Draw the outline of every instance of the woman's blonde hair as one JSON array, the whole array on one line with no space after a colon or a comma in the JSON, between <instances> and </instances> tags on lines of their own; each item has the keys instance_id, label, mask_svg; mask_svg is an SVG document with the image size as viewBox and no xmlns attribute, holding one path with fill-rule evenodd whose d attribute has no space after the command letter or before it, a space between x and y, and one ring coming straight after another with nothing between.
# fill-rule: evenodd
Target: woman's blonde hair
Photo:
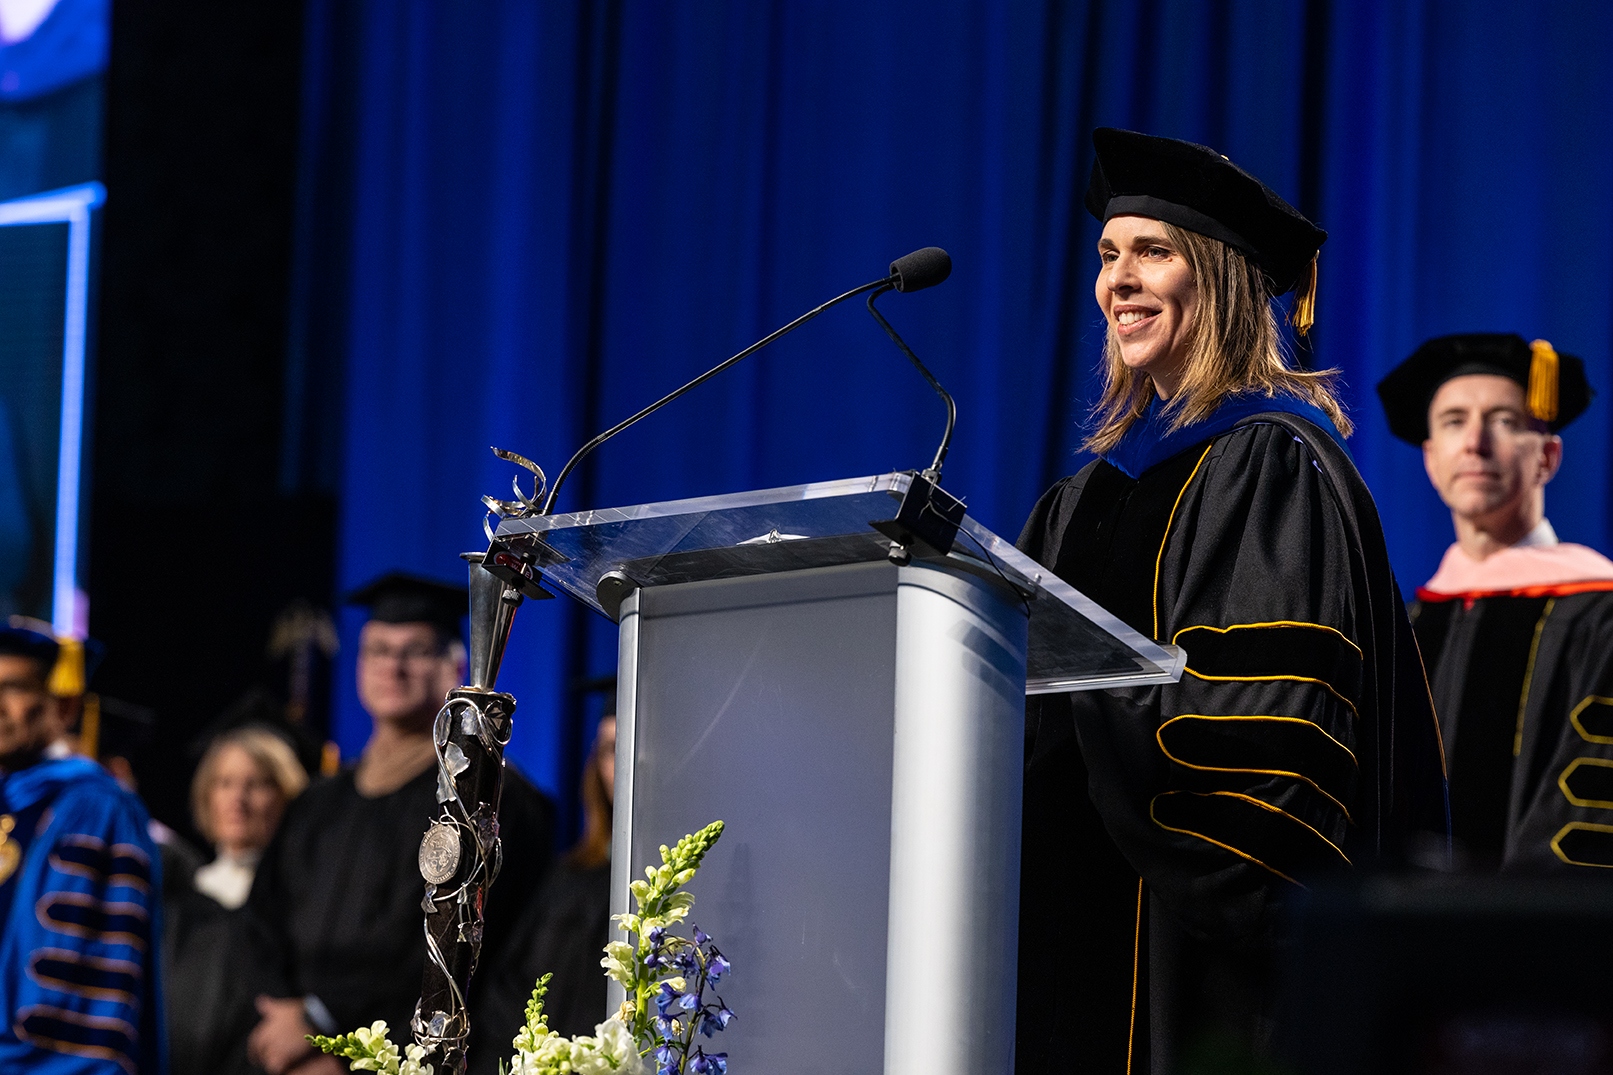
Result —
<instances>
[{"instance_id":1,"label":"woman's blonde hair","mask_svg":"<svg viewBox=\"0 0 1613 1075\"><path fill-rule=\"evenodd\" d=\"M604 749L601 738L597 735L585 767L580 788L583 807L583 830L577 842L565 855L565 861L576 869L588 869L603 865L610 859L613 830L613 790L606 787L602 766ZM615 721L615 714L605 714L601 719Z\"/></svg>"},{"instance_id":2,"label":"woman's blonde hair","mask_svg":"<svg viewBox=\"0 0 1613 1075\"><path fill-rule=\"evenodd\" d=\"M1262 270L1229 244L1161 221L1167 238L1185 257L1197 288L1196 312L1189 330L1183 380L1166 405L1171 432L1205 418L1229 394L1257 391L1269 397L1285 392L1315 405L1329 417L1345 437L1353 428L1334 392L1339 370L1311 371L1293 369L1286 360L1284 342L1276 322L1271 295ZM1094 429L1083 446L1098 455L1114 447L1131 425L1145 414L1156 393L1152 377L1126 366L1121 357L1118 340L1111 326L1107 333L1103 390L1091 416Z\"/></svg>"},{"instance_id":3,"label":"woman's blonde hair","mask_svg":"<svg viewBox=\"0 0 1613 1075\"><path fill-rule=\"evenodd\" d=\"M307 785L308 776L291 747L279 735L260 727L243 727L222 733L211 742L200 762L191 785L191 804L193 820L199 833L211 844L216 840L208 799L224 752L231 747L237 747L244 751L276 785L286 803L296 798Z\"/></svg>"}]
</instances>

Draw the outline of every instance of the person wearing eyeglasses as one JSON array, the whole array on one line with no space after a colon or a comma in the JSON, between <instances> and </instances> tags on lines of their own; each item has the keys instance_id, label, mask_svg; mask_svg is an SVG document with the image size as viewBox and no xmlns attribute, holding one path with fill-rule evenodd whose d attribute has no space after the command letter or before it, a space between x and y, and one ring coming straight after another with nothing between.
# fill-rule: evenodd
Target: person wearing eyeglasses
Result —
<instances>
[{"instance_id":1,"label":"person wearing eyeglasses","mask_svg":"<svg viewBox=\"0 0 1613 1075\"><path fill-rule=\"evenodd\" d=\"M251 1033L248 1053L270 1075L323 1075L344 1070L343 1063L312 1050L306 1035L344 1033L384 1019L395 1041L407 1041L426 958L418 854L421 838L437 808L437 770L431 727L447 693L464 682L466 654L460 627L468 604L466 588L393 573L363 587L347 599L371 612L359 636L356 691L374 727L357 764L310 786L292 805L258 868L248 906L265 928L285 988L257 1000L261 1019ZM495 951L524 904L537 889L552 859L553 806L514 769L506 768L500 811L503 868L489 895L484 946ZM473 1050L483 1036L501 1050L510 1030L476 1019L479 997L475 982L470 999Z\"/></svg>"}]
</instances>

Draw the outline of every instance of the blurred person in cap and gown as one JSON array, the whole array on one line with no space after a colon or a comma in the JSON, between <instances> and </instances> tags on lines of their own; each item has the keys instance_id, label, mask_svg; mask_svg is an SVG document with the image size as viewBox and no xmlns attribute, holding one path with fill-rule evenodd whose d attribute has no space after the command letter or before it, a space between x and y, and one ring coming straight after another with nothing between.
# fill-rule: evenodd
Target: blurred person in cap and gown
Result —
<instances>
[{"instance_id":1,"label":"blurred person in cap and gown","mask_svg":"<svg viewBox=\"0 0 1613 1075\"><path fill-rule=\"evenodd\" d=\"M437 807L437 770L431 727L448 691L463 683L466 657L460 627L468 606L467 588L392 573L348 597L371 611L358 639L357 684L359 699L375 724L357 766L311 785L289 808L278 833L259 864L248 906L274 944L269 956L283 978L278 988L257 1001L262 1018L250 1035L249 1055L272 1075L341 1071L342 1063L314 1052L304 1037L311 1033L345 1033L384 1019L397 1041L408 1041L426 958L418 854L420 841ZM553 807L515 769L506 767L500 809L502 869L488 897L484 952L498 952L521 907L537 891L552 857ZM471 1051L505 1052L514 1027L490 1027L479 1017L481 981L477 978L468 997L473 1026Z\"/></svg>"},{"instance_id":2,"label":"blurred person in cap and gown","mask_svg":"<svg viewBox=\"0 0 1613 1075\"><path fill-rule=\"evenodd\" d=\"M489 961L488 1017L496 1027L521 1027L525 1006L539 977L553 973L543 1005L551 1029L566 1036L591 1034L607 1014L606 981L601 963L603 948L611 938L609 897L615 768L616 722L613 693L609 712L602 716L582 776L583 830L576 844L557 862L536 898L529 902L504 948ZM494 1074L502 1054L471 1058L471 1075Z\"/></svg>"},{"instance_id":3,"label":"blurred person in cap and gown","mask_svg":"<svg viewBox=\"0 0 1613 1075\"><path fill-rule=\"evenodd\" d=\"M53 638L47 626L12 621L0 629L0 922L0 1013L0 1071L157 1075L166 1068L158 952L161 934L160 861L143 804L94 761L63 748L86 692L83 643Z\"/></svg>"},{"instance_id":4,"label":"blurred person in cap and gown","mask_svg":"<svg viewBox=\"0 0 1613 1075\"><path fill-rule=\"evenodd\" d=\"M1086 207L1102 224L1094 293L1108 325L1102 388L1086 447L1099 458L1043 495L1019 538L1026 552L1145 636L1183 648L1187 666L1178 684L1034 697L1028 706L1016 1069L1020 1072L1168 1072L1211 1066L1242 1070L1272 1051L1275 999L1271 977L1284 909L1310 880L1382 861L1416 831L1444 829L1444 787L1438 737L1410 624L1389 564L1375 505L1342 442L1350 428L1334 393L1334 374L1297 370L1286 360L1272 300L1297 288L1292 321L1304 333L1313 318L1317 252L1326 234L1253 177L1202 145L1100 128Z\"/></svg>"},{"instance_id":5,"label":"blurred person in cap and gown","mask_svg":"<svg viewBox=\"0 0 1613 1075\"><path fill-rule=\"evenodd\" d=\"M251 918L242 912L262 853L271 841L288 806L307 785L308 777L289 741L268 727L243 725L213 737L193 778L191 800L194 826L213 847L215 858L195 871L190 885L168 902L164 943L171 1075L220 1075L257 1070L246 1058L247 1036L257 1021L255 998L276 982L250 955L254 949Z\"/></svg>"},{"instance_id":6,"label":"blurred person in cap and gown","mask_svg":"<svg viewBox=\"0 0 1613 1075\"><path fill-rule=\"evenodd\" d=\"M1449 758L1453 838L1467 866L1480 870L1566 872L1613 865L1613 561L1587 547L1560 541L1545 513L1545 489L1563 461L1561 431L1582 414L1592 398L1582 361L1539 339L1529 343L1513 333L1449 335L1427 341L1377 386L1392 433L1422 448L1426 474L1450 512L1456 535L1433 577L1418 590L1413 616Z\"/></svg>"}]
</instances>

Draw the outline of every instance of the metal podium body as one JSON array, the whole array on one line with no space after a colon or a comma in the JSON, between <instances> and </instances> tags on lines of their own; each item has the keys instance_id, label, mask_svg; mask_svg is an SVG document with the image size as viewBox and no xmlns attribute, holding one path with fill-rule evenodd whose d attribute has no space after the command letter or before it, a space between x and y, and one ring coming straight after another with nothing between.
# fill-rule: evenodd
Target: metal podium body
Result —
<instances>
[{"instance_id":1,"label":"metal podium body","mask_svg":"<svg viewBox=\"0 0 1613 1075\"><path fill-rule=\"evenodd\" d=\"M545 580L621 623L612 911L629 909L628 883L667 844L719 817L727 822L725 837L700 871L692 920L712 935L736 968L723 993L738 1015L721 1042L736 1070L788 1075L834 1071L916 1075L1008 1075L1013 1065L1024 693L1175 681L1181 654L1138 635L966 516L952 554L891 563L889 540L867 525L893 514L909 476L890 475L641 507L505 521L498 540L536 554Z\"/></svg>"}]
</instances>

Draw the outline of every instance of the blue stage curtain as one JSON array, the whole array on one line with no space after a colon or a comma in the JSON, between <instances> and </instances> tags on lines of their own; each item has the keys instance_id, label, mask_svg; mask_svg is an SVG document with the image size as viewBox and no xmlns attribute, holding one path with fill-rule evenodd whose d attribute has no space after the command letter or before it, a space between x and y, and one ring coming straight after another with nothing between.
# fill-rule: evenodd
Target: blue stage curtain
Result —
<instances>
[{"instance_id":1,"label":"blue stage curtain","mask_svg":"<svg viewBox=\"0 0 1613 1075\"><path fill-rule=\"evenodd\" d=\"M1319 323L1301 361L1342 369L1358 430L1351 447L1378 499L1403 588L1423 582L1451 537L1449 519L1424 479L1417 450L1390 440L1371 388L1424 337L1453 331L1514 330L1584 356L1604 397L1568 434L1567 464L1547 499L1561 535L1608 549L1609 295L1613 293L1613 128L1597 119L1609 93L1612 10L1601 5L1493 0L1006 2L571 3L494 0L474 5L310 0L299 273L288 424L311 455L287 466L328 467L342 500L339 578L348 586L395 567L457 578L456 552L481 547L479 495L505 493L512 473L487 447L511 447L555 470L580 441L818 302L883 272L890 258L931 243L951 250L957 269L942 288L884 299L883 309L960 400L959 430L945 481L987 525L1011 536L1048 483L1074 470L1103 330L1092 296L1098 228L1080 208L1095 125L1118 125L1209 143L1273 185L1332 232L1320 260ZM618 505L924 466L943 424L939 402L859 308L828 315L608 445L568 486L561 507ZM521 700L511 756L539 783L567 795L586 735L571 685L614 666L614 629L556 601L522 608L501 684ZM355 619L346 619L338 739L351 754L368 731L350 687Z\"/></svg>"}]
</instances>

